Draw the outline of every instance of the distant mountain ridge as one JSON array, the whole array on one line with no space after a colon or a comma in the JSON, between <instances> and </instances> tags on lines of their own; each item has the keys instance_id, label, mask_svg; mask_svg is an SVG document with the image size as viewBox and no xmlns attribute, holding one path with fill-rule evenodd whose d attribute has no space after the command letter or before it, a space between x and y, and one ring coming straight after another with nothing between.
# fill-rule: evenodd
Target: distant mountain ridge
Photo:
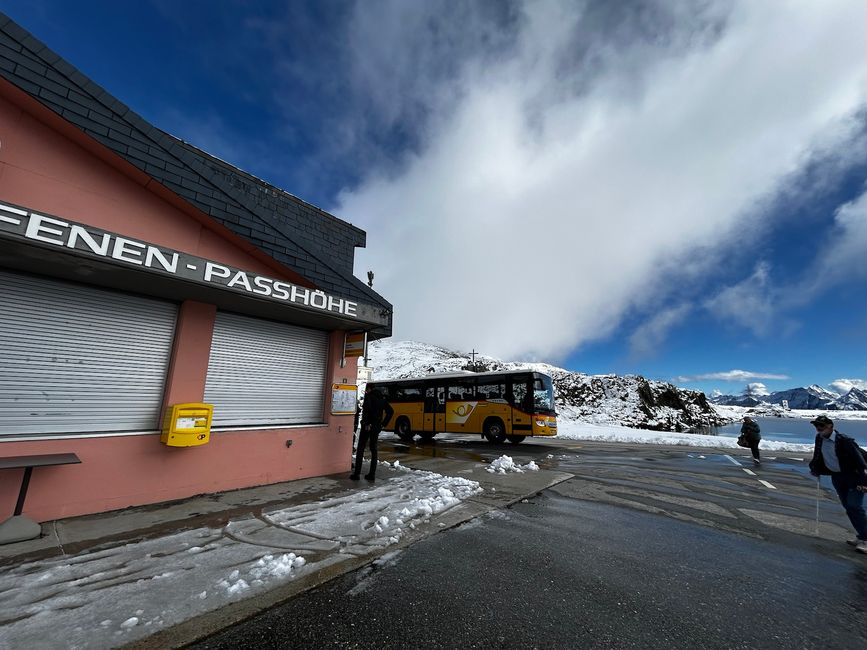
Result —
<instances>
[{"instance_id":1,"label":"distant mountain ridge","mask_svg":"<svg viewBox=\"0 0 867 650\"><path fill-rule=\"evenodd\" d=\"M765 405L770 406L780 406L784 400L790 409L799 410L825 410L832 411L836 410L855 411L867 410L867 392L853 387L844 395L829 391L817 385L812 385L806 388L802 387L779 391L765 395L722 395L711 398L710 401L719 405L752 407Z\"/></svg>"},{"instance_id":2,"label":"distant mountain ridge","mask_svg":"<svg viewBox=\"0 0 867 650\"><path fill-rule=\"evenodd\" d=\"M422 376L432 373L529 369L545 373L553 378L558 417L573 420L602 425L618 425L662 431L683 431L697 427L720 426L729 421L719 415L702 392L683 389L668 383L645 379L641 376L591 375L573 372L544 363L532 363L506 362L486 356L475 355L474 360L470 355L419 342L380 340L369 344L369 363L373 368L373 379L396 379Z\"/></svg>"}]
</instances>

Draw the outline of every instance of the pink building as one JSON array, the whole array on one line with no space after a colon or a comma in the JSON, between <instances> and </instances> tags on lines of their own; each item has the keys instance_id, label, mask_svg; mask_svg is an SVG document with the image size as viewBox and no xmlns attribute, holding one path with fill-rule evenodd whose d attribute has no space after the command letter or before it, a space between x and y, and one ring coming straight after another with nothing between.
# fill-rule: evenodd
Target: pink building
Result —
<instances>
[{"instance_id":1,"label":"pink building","mask_svg":"<svg viewBox=\"0 0 867 650\"><path fill-rule=\"evenodd\" d=\"M82 463L34 468L22 513L36 522L350 470L353 415L331 399L348 396L334 385L355 384L356 359L343 357L346 334L364 332L372 339L391 335L391 305L353 275L354 247L365 245L365 232L167 134L143 120L0 13L0 459L34 455L75 453ZM199 446L170 447L160 442L165 408L188 402L214 405L210 442ZM0 522L14 512L24 469L0 471Z\"/></svg>"}]
</instances>

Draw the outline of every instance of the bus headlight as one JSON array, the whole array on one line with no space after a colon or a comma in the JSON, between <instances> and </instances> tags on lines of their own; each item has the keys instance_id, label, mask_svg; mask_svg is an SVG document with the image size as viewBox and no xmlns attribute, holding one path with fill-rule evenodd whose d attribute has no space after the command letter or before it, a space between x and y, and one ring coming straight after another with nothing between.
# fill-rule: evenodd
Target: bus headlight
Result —
<instances>
[{"instance_id":1,"label":"bus headlight","mask_svg":"<svg viewBox=\"0 0 867 650\"><path fill-rule=\"evenodd\" d=\"M546 421L537 419L535 422L537 426L542 427L546 426Z\"/></svg>"}]
</instances>

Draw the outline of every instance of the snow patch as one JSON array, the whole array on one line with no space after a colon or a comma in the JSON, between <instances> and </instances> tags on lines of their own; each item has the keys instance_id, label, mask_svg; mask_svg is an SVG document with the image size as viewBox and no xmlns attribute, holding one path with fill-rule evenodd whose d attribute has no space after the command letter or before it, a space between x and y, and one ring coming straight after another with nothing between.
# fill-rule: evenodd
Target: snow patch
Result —
<instances>
[{"instance_id":1,"label":"snow patch","mask_svg":"<svg viewBox=\"0 0 867 650\"><path fill-rule=\"evenodd\" d=\"M533 460L524 465L517 465L509 455L503 455L491 462L489 466L485 468L488 473L505 474L509 472L522 473L529 471L540 471L538 466Z\"/></svg>"}]
</instances>

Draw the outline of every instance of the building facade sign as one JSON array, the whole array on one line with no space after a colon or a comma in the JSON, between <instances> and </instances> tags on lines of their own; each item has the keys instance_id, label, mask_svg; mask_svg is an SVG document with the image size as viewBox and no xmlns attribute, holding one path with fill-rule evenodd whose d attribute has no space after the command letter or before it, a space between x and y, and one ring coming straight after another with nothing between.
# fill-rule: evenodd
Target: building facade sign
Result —
<instances>
[{"instance_id":1,"label":"building facade sign","mask_svg":"<svg viewBox=\"0 0 867 650\"><path fill-rule=\"evenodd\" d=\"M363 332L358 332L354 333L350 333L346 335L344 345L344 357L361 357L365 355L366 341L366 334Z\"/></svg>"},{"instance_id":2,"label":"building facade sign","mask_svg":"<svg viewBox=\"0 0 867 650\"><path fill-rule=\"evenodd\" d=\"M47 247L54 246L90 258L127 266L135 266L150 272L169 275L303 308L332 313L362 321L380 324L379 319L359 314L359 303L329 295L321 290L315 290L278 280L171 249L54 216L34 212L26 208L0 202L0 238L26 240Z\"/></svg>"}]
</instances>

